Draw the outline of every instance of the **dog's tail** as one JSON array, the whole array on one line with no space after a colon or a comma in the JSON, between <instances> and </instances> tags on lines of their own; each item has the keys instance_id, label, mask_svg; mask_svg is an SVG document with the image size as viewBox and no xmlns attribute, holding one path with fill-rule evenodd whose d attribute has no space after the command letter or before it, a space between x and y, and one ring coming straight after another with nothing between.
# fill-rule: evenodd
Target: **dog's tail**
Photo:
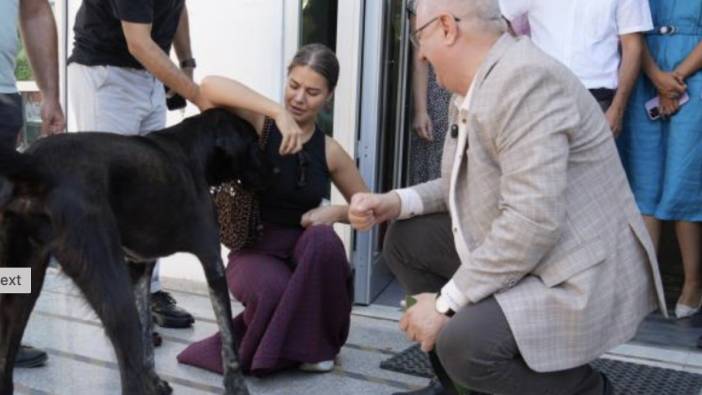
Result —
<instances>
[{"instance_id":1,"label":"dog's tail","mask_svg":"<svg viewBox=\"0 0 702 395\"><path fill-rule=\"evenodd\" d=\"M0 210L2 210L21 192L26 193L44 191L50 186L38 163L33 159L31 155L20 153L15 150L4 147L0 147Z\"/></svg>"}]
</instances>

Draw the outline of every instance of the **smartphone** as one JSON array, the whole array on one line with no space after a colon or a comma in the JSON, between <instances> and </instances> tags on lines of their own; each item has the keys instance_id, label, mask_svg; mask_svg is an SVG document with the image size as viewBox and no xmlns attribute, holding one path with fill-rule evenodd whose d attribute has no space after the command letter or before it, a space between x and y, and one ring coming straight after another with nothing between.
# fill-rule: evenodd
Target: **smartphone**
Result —
<instances>
[{"instance_id":1,"label":"smartphone","mask_svg":"<svg viewBox=\"0 0 702 395\"><path fill-rule=\"evenodd\" d=\"M648 117L652 120L656 120L660 118L660 105L659 96L656 96L645 103L645 107ZM689 96L686 91L679 100L680 107L684 104L689 101Z\"/></svg>"},{"instance_id":2,"label":"smartphone","mask_svg":"<svg viewBox=\"0 0 702 395\"><path fill-rule=\"evenodd\" d=\"M164 84L164 89L166 93L166 103L168 110L175 110L185 108L187 104L186 100L180 95L171 90L166 86Z\"/></svg>"}]
</instances>

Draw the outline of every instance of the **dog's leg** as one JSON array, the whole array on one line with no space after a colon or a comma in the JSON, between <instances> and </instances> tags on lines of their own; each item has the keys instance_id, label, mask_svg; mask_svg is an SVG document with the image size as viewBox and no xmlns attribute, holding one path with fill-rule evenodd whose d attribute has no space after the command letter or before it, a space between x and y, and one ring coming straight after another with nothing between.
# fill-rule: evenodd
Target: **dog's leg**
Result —
<instances>
[{"instance_id":1,"label":"dog's leg","mask_svg":"<svg viewBox=\"0 0 702 395\"><path fill-rule=\"evenodd\" d=\"M157 386L152 377L155 373L145 364L141 327L129 275L121 245L121 241L115 220L108 210L89 209L90 204L78 199L63 201L63 209L66 214L60 220L63 238L61 248L57 249L56 256L61 263L66 274L72 278L103 323L105 330L113 345L120 370L123 395L136 395L169 394L173 391L167 386ZM107 203L93 206L107 207Z\"/></svg>"},{"instance_id":2,"label":"dog's leg","mask_svg":"<svg viewBox=\"0 0 702 395\"><path fill-rule=\"evenodd\" d=\"M0 395L8 395L13 393L13 373L14 363L27 322L38 297L43 283L48 262L48 253L43 243L34 237L36 229L36 224L30 225L22 218L8 215L0 226L0 267L31 267L31 294L0 294L0 375Z\"/></svg>"},{"instance_id":3,"label":"dog's leg","mask_svg":"<svg viewBox=\"0 0 702 395\"><path fill-rule=\"evenodd\" d=\"M234 336L231 307L224 269L223 263L219 254L208 257L199 257L202 264L208 282L210 298L212 303L217 322L221 333L222 341L222 358L223 364L225 393L228 395L248 395L249 393L242 373L240 367L237 353L238 343ZM215 251L219 252L219 243L217 243L217 248Z\"/></svg>"},{"instance_id":4,"label":"dog's leg","mask_svg":"<svg viewBox=\"0 0 702 395\"><path fill-rule=\"evenodd\" d=\"M134 292L138 314L140 318L143 347L144 363L149 375L155 386L165 392L170 388L169 384L158 376L155 370L154 348L152 335L153 329L153 321L150 306L150 299L151 295L150 288L152 275L155 263L154 261L141 263L127 261Z\"/></svg>"},{"instance_id":5,"label":"dog's leg","mask_svg":"<svg viewBox=\"0 0 702 395\"><path fill-rule=\"evenodd\" d=\"M153 321L150 309L150 298L151 294L150 290L151 278L155 262L136 263L128 260L127 262L133 287L137 310L140 318L141 325L142 339L144 347L144 361L147 368L155 369L153 341L152 337L153 325Z\"/></svg>"}]
</instances>

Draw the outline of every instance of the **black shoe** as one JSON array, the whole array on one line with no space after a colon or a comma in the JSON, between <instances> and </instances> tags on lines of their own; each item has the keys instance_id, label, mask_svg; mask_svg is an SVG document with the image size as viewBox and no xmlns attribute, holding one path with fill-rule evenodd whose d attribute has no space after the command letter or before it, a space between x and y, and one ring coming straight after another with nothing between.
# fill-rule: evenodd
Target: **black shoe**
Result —
<instances>
[{"instance_id":1,"label":"black shoe","mask_svg":"<svg viewBox=\"0 0 702 395\"><path fill-rule=\"evenodd\" d=\"M406 392L397 392L392 395L442 395L446 393L442 384L436 379L432 379L427 386L420 389Z\"/></svg>"},{"instance_id":2,"label":"black shoe","mask_svg":"<svg viewBox=\"0 0 702 395\"><path fill-rule=\"evenodd\" d=\"M192 315L183 309L177 306L174 298L168 293L163 291L159 291L151 295L151 308L154 321L158 326L169 328L185 328L189 327L194 323L194 319Z\"/></svg>"},{"instance_id":3,"label":"black shoe","mask_svg":"<svg viewBox=\"0 0 702 395\"><path fill-rule=\"evenodd\" d=\"M20 345L20 347L16 357L15 363L15 367L24 368L32 368L39 367L45 365L48 359L47 353L43 351L30 346Z\"/></svg>"},{"instance_id":4,"label":"black shoe","mask_svg":"<svg viewBox=\"0 0 702 395\"><path fill-rule=\"evenodd\" d=\"M163 340L159 333L155 331L153 332L152 333L152 338L153 346L156 347L160 347L162 344Z\"/></svg>"}]
</instances>

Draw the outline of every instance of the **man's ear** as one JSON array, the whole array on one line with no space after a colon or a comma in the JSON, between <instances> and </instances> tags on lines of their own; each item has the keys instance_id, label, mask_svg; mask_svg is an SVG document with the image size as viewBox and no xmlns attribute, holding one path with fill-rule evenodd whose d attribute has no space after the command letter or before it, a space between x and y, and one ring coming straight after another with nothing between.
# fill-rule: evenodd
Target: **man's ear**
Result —
<instances>
[{"instance_id":1,"label":"man's ear","mask_svg":"<svg viewBox=\"0 0 702 395\"><path fill-rule=\"evenodd\" d=\"M444 38L444 42L449 45L451 45L455 43L458 37L459 32L458 27L458 22L451 16L446 14L439 17L439 27L442 31Z\"/></svg>"}]
</instances>

